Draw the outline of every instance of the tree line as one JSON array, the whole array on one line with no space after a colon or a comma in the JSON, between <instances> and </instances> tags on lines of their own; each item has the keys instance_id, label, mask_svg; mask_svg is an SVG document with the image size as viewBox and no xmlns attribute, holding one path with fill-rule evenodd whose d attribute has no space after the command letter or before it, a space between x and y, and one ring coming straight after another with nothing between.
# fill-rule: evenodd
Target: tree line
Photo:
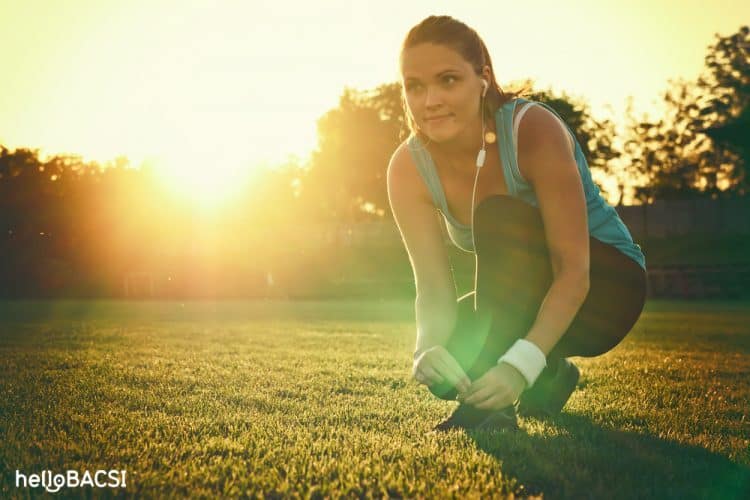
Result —
<instances>
[{"instance_id":1,"label":"tree line","mask_svg":"<svg viewBox=\"0 0 750 500\"><path fill-rule=\"evenodd\" d=\"M12 151L0 145L0 296L38 295L51 290L61 290L72 282L88 283L86 291L107 294L121 285L115 278L107 288L97 276L120 276L130 268L176 265L174 258L157 260L154 251L169 245L172 257L190 245L195 215L188 202L170 198L161 188L152 168L133 168L125 157L105 164L86 162L76 155L57 155L42 162L37 150L21 148ZM747 131L750 102L750 30L745 25L735 34L717 37L707 51L703 73L694 81L672 81L664 94L665 114L657 118L638 118L629 107L624 131L618 131L613 121L596 119L587 103L556 91L535 89L529 81L526 97L549 104L565 119L580 141L595 180L599 180L603 193L617 205L627 197L637 203L651 203L656 200L745 196L748 191L747 150L750 133L731 140L711 132L729 128ZM317 122L318 144L308 161L293 160L265 171L246 187L245 194L224 209L222 228L215 228L215 237L240 242L239 247L254 251L259 270L289 268L288 256L281 250L285 236L310 223L340 226L390 217L385 178L389 156L408 134L400 98L400 84L393 81L368 90L344 88L338 106L325 113ZM182 269L195 267L195 262L185 261ZM223 255L227 262L242 256Z\"/></svg>"},{"instance_id":2,"label":"tree line","mask_svg":"<svg viewBox=\"0 0 750 500\"><path fill-rule=\"evenodd\" d=\"M657 119L636 117L631 105L627 108L625 130L618 133L612 120L595 120L587 103L557 92L530 89L525 97L549 104L566 120L578 138L595 179L611 181L601 186L605 195L617 205L628 196L635 204L651 203L658 199L681 199L743 196L748 192L747 157L743 158L743 141L719 142L711 139L707 130L747 119L750 107L750 30L745 25L736 34L720 37L708 49L703 73L694 81L673 81L663 95L666 112ZM384 168L393 150L407 135L401 103L399 83L389 83L367 91L345 89L337 108L330 110L318 122L318 147L313 156L304 186L313 198L325 198L329 211L337 217L360 219L387 215L388 207L384 179ZM745 128L744 144L750 143L750 129Z\"/></svg>"}]
</instances>

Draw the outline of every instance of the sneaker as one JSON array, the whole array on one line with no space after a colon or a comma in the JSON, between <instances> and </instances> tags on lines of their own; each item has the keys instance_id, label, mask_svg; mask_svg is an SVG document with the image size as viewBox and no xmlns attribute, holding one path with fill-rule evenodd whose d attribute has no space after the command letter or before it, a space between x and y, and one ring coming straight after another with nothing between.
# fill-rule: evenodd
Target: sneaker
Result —
<instances>
[{"instance_id":1,"label":"sneaker","mask_svg":"<svg viewBox=\"0 0 750 500\"><path fill-rule=\"evenodd\" d=\"M435 426L432 430L440 432L447 431L454 429L464 429L472 426L476 424L477 420L476 412L482 410L478 410L469 405L460 403L450 416Z\"/></svg>"},{"instance_id":2,"label":"sneaker","mask_svg":"<svg viewBox=\"0 0 750 500\"><path fill-rule=\"evenodd\" d=\"M515 430L519 429L515 405L512 405L502 409L494 411L481 422L473 427L474 430L485 431L492 431Z\"/></svg>"},{"instance_id":3,"label":"sneaker","mask_svg":"<svg viewBox=\"0 0 750 500\"><path fill-rule=\"evenodd\" d=\"M515 406L512 405L506 408L499 410L488 410L478 409L470 405L460 404L458 408L445 420L433 428L433 431L440 432L444 432L454 428L458 429L488 431L496 431L509 429L516 430L519 428Z\"/></svg>"},{"instance_id":4,"label":"sneaker","mask_svg":"<svg viewBox=\"0 0 750 500\"><path fill-rule=\"evenodd\" d=\"M518 403L518 413L525 417L545 418L552 417L559 414L574 390L580 377L580 371L574 364L567 359L561 359L553 375L545 378L540 377L533 386L522 394Z\"/></svg>"}]
</instances>

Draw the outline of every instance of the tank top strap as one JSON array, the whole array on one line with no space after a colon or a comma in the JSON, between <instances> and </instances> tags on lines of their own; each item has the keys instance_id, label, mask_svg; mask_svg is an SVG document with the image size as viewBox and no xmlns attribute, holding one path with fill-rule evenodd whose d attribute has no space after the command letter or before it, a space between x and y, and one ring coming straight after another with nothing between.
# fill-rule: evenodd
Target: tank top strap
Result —
<instances>
[{"instance_id":1,"label":"tank top strap","mask_svg":"<svg viewBox=\"0 0 750 500\"><path fill-rule=\"evenodd\" d=\"M525 102L519 106L519 110L515 113L515 117L513 120L513 141L515 158L517 164L518 154L518 131L521 119L524 115L535 103L533 102Z\"/></svg>"},{"instance_id":2,"label":"tank top strap","mask_svg":"<svg viewBox=\"0 0 750 500\"><path fill-rule=\"evenodd\" d=\"M520 189L524 183L517 169L513 136L513 125L512 121L515 110L516 104L522 104L527 101L521 98L517 98L509 101L498 108L495 115L495 122L497 134L497 145L499 152L504 175L509 196L517 196Z\"/></svg>"},{"instance_id":3,"label":"tank top strap","mask_svg":"<svg viewBox=\"0 0 750 500\"><path fill-rule=\"evenodd\" d=\"M577 147L577 141L574 132L568 124L555 109L548 105L542 102L535 102L535 104L539 105L550 111L552 113L557 117L557 121L570 136L573 142Z\"/></svg>"},{"instance_id":4,"label":"tank top strap","mask_svg":"<svg viewBox=\"0 0 750 500\"><path fill-rule=\"evenodd\" d=\"M518 131L521 119L528 110L534 105L541 106L553 113L557 118L558 123L569 134L576 156L580 148L573 132L562 117L550 106L541 102L528 100L520 97L507 102L498 109L497 128L499 132L499 145L506 175L506 179L510 180L508 187L510 194L514 194L531 189L527 180L522 176L518 163Z\"/></svg>"}]
</instances>

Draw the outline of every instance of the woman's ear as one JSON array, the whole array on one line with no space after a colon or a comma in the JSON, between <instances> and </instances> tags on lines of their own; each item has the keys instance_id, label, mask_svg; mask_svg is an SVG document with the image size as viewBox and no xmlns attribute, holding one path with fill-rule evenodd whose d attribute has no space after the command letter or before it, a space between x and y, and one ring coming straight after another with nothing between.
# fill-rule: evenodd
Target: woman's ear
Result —
<instances>
[{"instance_id":1,"label":"woman's ear","mask_svg":"<svg viewBox=\"0 0 750 500\"><path fill-rule=\"evenodd\" d=\"M493 77L492 72L489 66L485 65L483 68L482 73L480 77L485 80L491 85L491 83L493 80L492 75Z\"/></svg>"}]
</instances>

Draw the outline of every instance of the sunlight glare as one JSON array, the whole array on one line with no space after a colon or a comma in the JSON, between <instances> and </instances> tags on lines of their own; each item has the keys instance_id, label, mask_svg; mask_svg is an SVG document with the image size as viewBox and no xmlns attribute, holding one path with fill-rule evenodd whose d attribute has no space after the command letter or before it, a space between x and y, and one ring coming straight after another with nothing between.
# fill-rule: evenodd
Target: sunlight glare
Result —
<instances>
[{"instance_id":1,"label":"sunlight glare","mask_svg":"<svg viewBox=\"0 0 750 500\"><path fill-rule=\"evenodd\" d=\"M231 152L227 150L226 154L212 154L208 152L199 153L193 150L184 150L157 157L154 163L158 179L166 191L193 204L196 208L205 209L219 208L241 196L251 183L251 179L258 174L259 169L252 166L239 164L236 158L230 158Z\"/></svg>"}]
</instances>

